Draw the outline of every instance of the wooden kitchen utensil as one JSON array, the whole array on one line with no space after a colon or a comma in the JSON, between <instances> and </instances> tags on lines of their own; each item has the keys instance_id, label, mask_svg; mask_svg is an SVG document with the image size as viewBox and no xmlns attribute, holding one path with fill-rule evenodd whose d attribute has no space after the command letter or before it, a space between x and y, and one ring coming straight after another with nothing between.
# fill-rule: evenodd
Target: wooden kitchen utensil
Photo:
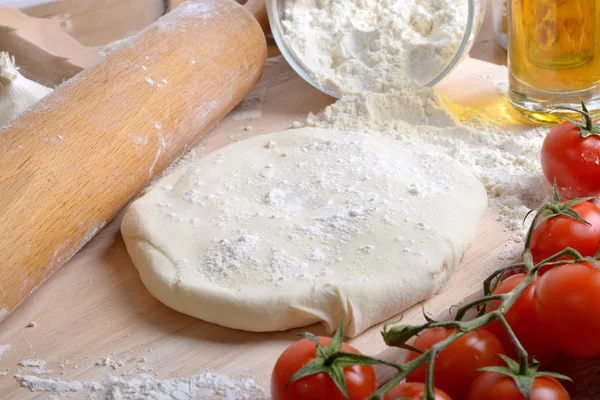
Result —
<instances>
[{"instance_id":1,"label":"wooden kitchen utensil","mask_svg":"<svg viewBox=\"0 0 600 400\"><path fill-rule=\"evenodd\" d=\"M0 321L77 251L124 206L190 145L200 138L236 105L261 77L266 60L266 42L259 24L248 10L232 0L201 0L184 4L146 29L129 42L60 87L53 93L0 131Z\"/></svg>"},{"instance_id":2,"label":"wooden kitchen utensil","mask_svg":"<svg viewBox=\"0 0 600 400\"><path fill-rule=\"evenodd\" d=\"M50 87L54 87L69 79L101 57L97 48L84 46L68 34L63 31L58 20L50 19L33 18L16 9L0 7L0 51L5 51L17 58L21 73L28 78Z\"/></svg>"},{"instance_id":3,"label":"wooden kitchen utensil","mask_svg":"<svg viewBox=\"0 0 600 400\"><path fill-rule=\"evenodd\" d=\"M49 87L54 87L69 79L99 60L103 56L98 48L85 46L62 29L60 20L54 19L34 18L16 9L4 7L0 7L0 51L5 51L14 56L22 74L26 77ZM270 32L265 0L239 0L238 3L245 4L246 8L254 15L265 33ZM172 8L174 9L181 4L183 0L172 0Z\"/></svg>"}]
</instances>

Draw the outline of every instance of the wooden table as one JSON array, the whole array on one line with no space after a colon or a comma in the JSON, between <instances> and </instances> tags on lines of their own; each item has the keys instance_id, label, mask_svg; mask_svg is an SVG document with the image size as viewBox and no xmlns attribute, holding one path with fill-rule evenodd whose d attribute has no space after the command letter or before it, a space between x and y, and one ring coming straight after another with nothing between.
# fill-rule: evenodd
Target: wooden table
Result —
<instances>
[{"instance_id":1,"label":"wooden table","mask_svg":"<svg viewBox=\"0 0 600 400\"><path fill-rule=\"evenodd\" d=\"M17 370L19 361L27 358L46 359L54 379L99 380L106 374L119 375L135 364L140 357L147 357L157 377L185 376L207 368L232 376L250 374L261 384L267 386L271 367L276 357L295 337L297 330L270 334L259 334L235 331L215 326L175 312L158 302L147 292L130 260L118 231L121 215L103 230L68 263L0 325L0 345L11 344L12 350L0 357L0 370L10 369L8 375L0 378L0 398L33 398L37 395L21 387L12 376ZM268 67L266 76L254 93L254 98L263 96L262 117L251 120L243 120L244 105L236 110L195 147L204 153L245 136L281 130L310 111L318 111L333 101L299 79L283 61ZM476 296L482 278L489 270L498 266L497 253L509 235L496 221L496 215L492 209L482 223L479 234L460 269L439 295L424 304L432 315L440 315L462 298L456 291L464 291ZM570 388L574 399L589 400L600 398L599 360L567 361L559 369L574 378L576 384ZM485 24L471 53L473 58L501 65L506 63L506 52L493 41L489 11ZM381 326L375 326L351 342L368 354L384 353L396 358L399 354L385 349L378 332ZM501 68L467 60L462 68L488 68L481 73L504 74ZM116 369L94 364L107 355L126 364ZM461 87L462 97L478 98L478 87ZM419 320L420 305L405 312L405 321ZM440 86L451 91L458 78L452 76ZM313 326L306 329L318 334L324 332L320 326ZM270 56L278 55L276 47L271 43ZM385 378L386 372L380 369L379 378ZM37 324L32 328L26 326L33 321Z\"/></svg>"}]
</instances>

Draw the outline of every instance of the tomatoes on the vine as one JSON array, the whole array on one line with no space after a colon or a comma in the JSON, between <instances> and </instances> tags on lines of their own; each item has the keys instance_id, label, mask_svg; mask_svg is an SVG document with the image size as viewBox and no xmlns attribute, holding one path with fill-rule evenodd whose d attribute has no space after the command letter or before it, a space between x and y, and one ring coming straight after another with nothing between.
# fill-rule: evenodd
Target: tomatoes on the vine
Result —
<instances>
[{"instance_id":1,"label":"tomatoes on the vine","mask_svg":"<svg viewBox=\"0 0 600 400\"><path fill-rule=\"evenodd\" d=\"M425 384L421 383L411 382L413 383L408 382L406 383L402 383L397 385L393 388L384 396L384 400L391 400L399 398L414 400L422 400L424 396L425 388ZM435 400L453 400L445 393L439 389L435 388Z\"/></svg>"},{"instance_id":2,"label":"tomatoes on the vine","mask_svg":"<svg viewBox=\"0 0 600 400\"><path fill-rule=\"evenodd\" d=\"M591 225L587 225L583 222L566 215L560 215L554 216L548 219L535 228L532 235L530 248L535 264L552 256L569 247L573 248L584 256L594 256L600 247L600 208L593 203L585 201L569 207ZM542 275L548 268L543 268Z\"/></svg>"},{"instance_id":3,"label":"tomatoes on the vine","mask_svg":"<svg viewBox=\"0 0 600 400\"><path fill-rule=\"evenodd\" d=\"M305 365L316 357L316 344L308 339L302 339L288 347L280 356L274 368L271 381L271 395L273 400L343 400L344 396L327 373L320 373L302 378L287 385L293 375ZM350 400L364 400L376 391L376 378L372 366L351 366L344 368L343 372ZM341 348L342 351L360 354L358 350L344 343ZM330 345L331 338L319 337L319 343L324 346Z\"/></svg>"},{"instance_id":4,"label":"tomatoes on the vine","mask_svg":"<svg viewBox=\"0 0 600 400\"><path fill-rule=\"evenodd\" d=\"M573 264L568 264L553 268L541 277L537 282L533 297L533 306L536 314L556 348L567 355L574 357L592 357L600 355L600 271L587 261Z\"/></svg>"},{"instance_id":5,"label":"tomatoes on the vine","mask_svg":"<svg viewBox=\"0 0 600 400\"><path fill-rule=\"evenodd\" d=\"M467 400L525 400L525 398L519 389L513 378L507 375L491 372L485 372L475 380L468 393ZM554 378L546 376L535 377L532 387L529 400L569 400L570 396L563 386Z\"/></svg>"},{"instance_id":6,"label":"tomatoes on the vine","mask_svg":"<svg viewBox=\"0 0 600 400\"><path fill-rule=\"evenodd\" d=\"M505 313L505 318L518 339L530 356L538 360L542 366L549 365L556 360L558 353L555 349L544 330L533 308L533 297L537 281L529 285L508 311ZM507 355L513 359L517 359L518 355L514 344L500 321L494 321L487 325L486 329L493 333L502 343ZM502 281L491 294L495 295L509 293L523 281L528 275L521 273L509 277ZM486 306L486 312L494 311L491 306ZM501 302L498 300L492 302L498 308Z\"/></svg>"},{"instance_id":7,"label":"tomatoes on the vine","mask_svg":"<svg viewBox=\"0 0 600 400\"><path fill-rule=\"evenodd\" d=\"M478 368L489 366L502 365L503 361L496 355L504 353L504 349L498 338L485 329L478 329L465 334L447 347L436 358L434 369L434 384L454 399L463 399L470 386L479 374ZM421 351L426 351L439 342L445 339L453 333L455 329L439 328L432 328L426 330L417 337L412 346ZM424 364L407 376L407 382L425 382L427 364ZM417 358L420 354L410 351L407 357L407 362Z\"/></svg>"},{"instance_id":8,"label":"tomatoes on the vine","mask_svg":"<svg viewBox=\"0 0 600 400\"><path fill-rule=\"evenodd\" d=\"M563 122L552 129L545 138L541 152L541 162L544 174L550 184L556 179L561 195L565 200L579 197L600 196L600 130L598 126L593 125L592 121L584 108L583 117L583 123L574 123L570 121Z\"/></svg>"}]
</instances>

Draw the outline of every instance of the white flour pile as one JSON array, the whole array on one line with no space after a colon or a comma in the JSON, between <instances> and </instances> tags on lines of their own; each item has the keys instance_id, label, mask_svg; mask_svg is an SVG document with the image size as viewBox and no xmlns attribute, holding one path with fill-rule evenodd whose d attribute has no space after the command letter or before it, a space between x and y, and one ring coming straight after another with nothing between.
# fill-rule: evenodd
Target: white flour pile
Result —
<instances>
[{"instance_id":1,"label":"white flour pile","mask_svg":"<svg viewBox=\"0 0 600 400\"><path fill-rule=\"evenodd\" d=\"M46 364L46 360L28 359L20 361L19 365L25 367L29 367L44 368Z\"/></svg>"},{"instance_id":2,"label":"white flour pile","mask_svg":"<svg viewBox=\"0 0 600 400\"><path fill-rule=\"evenodd\" d=\"M7 344L3 344L5 345L0 345L0 356L1 356L9 352L11 348L11 345Z\"/></svg>"},{"instance_id":3,"label":"white flour pile","mask_svg":"<svg viewBox=\"0 0 600 400\"><path fill-rule=\"evenodd\" d=\"M103 381L79 381L42 378L32 375L14 375L20 384L35 392L50 392L56 395L64 395L70 398L100 400L138 400L143 399L172 400L200 399L229 400L265 400L270 398L265 390L257 385L254 380L247 378L236 380L209 371L199 373L193 376L159 380L147 374L140 374L129 380L114 376L107 376Z\"/></svg>"},{"instance_id":4,"label":"white flour pile","mask_svg":"<svg viewBox=\"0 0 600 400\"><path fill-rule=\"evenodd\" d=\"M504 259L513 259L521 251L520 244L528 227L521 222L529 209L538 207L547 194L547 185L541 170L539 154L546 130L542 128L532 129L523 133L507 132L487 122L473 118L465 124L458 122L433 90L426 89L398 90L383 94L375 93L366 95L346 97L333 104L317 115L310 114L305 121L293 126L308 126L367 132L381 132L396 136L398 140L424 144L454 158L471 169L484 185L490 197L490 204L499 208L503 225L514 233L511 241L500 257Z\"/></svg>"},{"instance_id":5,"label":"white flour pile","mask_svg":"<svg viewBox=\"0 0 600 400\"><path fill-rule=\"evenodd\" d=\"M425 85L438 75L450 62L460 46L468 18L468 4L466 0L291 0L286 2L285 18L282 22L287 43L312 73L312 78L320 85L328 88L339 94L354 94L368 92L385 92L392 88L403 86L409 81L415 81L420 85Z\"/></svg>"},{"instance_id":6,"label":"white flour pile","mask_svg":"<svg viewBox=\"0 0 600 400\"><path fill-rule=\"evenodd\" d=\"M9 352L11 350L11 346L8 344L3 344L5 345L0 345L0 357L5 354ZM7 370L2 369L1 371L0 369L0 377L6 376L8 374L8 370L6 369Z\"/></svg>"}]
</instances>

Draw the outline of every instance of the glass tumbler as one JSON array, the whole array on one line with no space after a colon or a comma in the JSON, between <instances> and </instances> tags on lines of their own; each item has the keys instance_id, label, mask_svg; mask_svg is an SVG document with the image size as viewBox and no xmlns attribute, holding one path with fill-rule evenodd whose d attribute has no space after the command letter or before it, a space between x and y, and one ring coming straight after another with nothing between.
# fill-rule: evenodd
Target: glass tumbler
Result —
<instances>
[{"instance_id":1,"label":"glass tumbler","mask_svg":"<svg viewBox=\"0 0 600 400\"><path fill-rule=\"evenodd\" d=\"M579 108L583 100L593 115L598 115L600 110L600 5L596 0L509 0L509 96L514 109L526 118L541 122L557 122L563 116L574 114L566 110L562 113L555 110L562 105Z\"/></svg>"}]
</instances>

